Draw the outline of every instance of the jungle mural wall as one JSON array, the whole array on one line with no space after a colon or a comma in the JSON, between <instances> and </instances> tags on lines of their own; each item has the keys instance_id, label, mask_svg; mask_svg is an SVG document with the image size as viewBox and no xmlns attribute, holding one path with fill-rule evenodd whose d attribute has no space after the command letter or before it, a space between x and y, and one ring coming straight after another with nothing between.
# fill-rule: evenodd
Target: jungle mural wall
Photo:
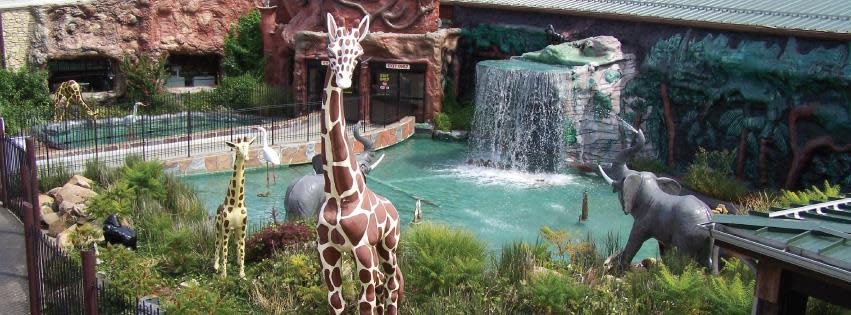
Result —
<instances>
[{"instance_id":1,"label":"jungle mural wall","mask_svg":"<svg viewBox=\"0 0 851 315\"><path fill-rule=\"evenodd\" d=\"M760 186L795 188L827 180L845 186L851 185L851 92L851 61L848 57L851 44L832 48L814 47L803 53L795 38L789 38L785 45L749 40L734 42L724 35L707 35L697 39L687 32L658 41L647 54L640 68L639 76L630 82L624 94L625 100L633 112L621 114L627 119L643 125L651 141L656 143L660 157L671 166L690 160L699 146L711 150L730 150L736 153L736 176Z\"/></svg>"},{"instance_id":2,"label":"jungle mural wall","mask_svg":"<svg viewBox=\"0 0 851 315\"><path fill-rule=\"evenodd\" d=\"M837 41L707 29L629 21L488 9L472 9L455 7L452 26L463 29L458 51L462 69L458 83L461 99L469 98L475 89L474 68L478 60L503 59L542 48L556 40L574 40L596 36L612 35L622 42L624 53L635 55L639 74L631 80L622 94L623 105L616 115L633 124L642 126L657 157L676 172L687 168L700 148L710 151L730 151L735 157L733 174L753 187L800 188L827 181L851 188L851 61L851 43Z\"/></svg>"}]
</instances>

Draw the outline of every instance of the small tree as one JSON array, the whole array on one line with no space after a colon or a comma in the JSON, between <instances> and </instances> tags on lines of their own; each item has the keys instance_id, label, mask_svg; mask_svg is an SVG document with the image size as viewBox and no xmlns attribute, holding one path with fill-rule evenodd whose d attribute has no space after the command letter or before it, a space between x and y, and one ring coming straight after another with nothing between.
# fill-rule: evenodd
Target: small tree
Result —
<instances>
[{"instance_id":1,"label":"small tree","mask_svg":"<svg viewBox=\"0 0 851 315\"><path fill-rule=\"evenodd\" d=\"M229 33L224 40L224 57L222 63L224 73L228 76L239 76L245 74L250 74L258 77L262 77L264 70L265 62L263 54L263 48L262 33L260 27L260 15L258 10L252 10L247 15L240 17L236 24L232 26Z\"/></svg>"},{"instance_id":2,"label":"small tree","mask_svg":"<svg viewBox=\"0 0 851 315\"><path fill-rule=\"evenodd\" d=\"M138 100L147 99L160 93L162 88L163 82L167 76L166 63L169 55L165 54L156 59L144 54L140 54L134 62L129 55L125 55L120 68L126 77L127 91L127 96L132 100Z\"/></svg>"}]
</instances>

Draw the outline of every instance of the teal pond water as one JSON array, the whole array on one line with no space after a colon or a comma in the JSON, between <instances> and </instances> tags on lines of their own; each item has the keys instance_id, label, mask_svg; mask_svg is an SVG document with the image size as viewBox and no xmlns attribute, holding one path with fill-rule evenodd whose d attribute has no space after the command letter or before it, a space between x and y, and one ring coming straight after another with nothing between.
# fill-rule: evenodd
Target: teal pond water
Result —
<instances>
[{"instance_id":1,"label":"teal pond water","mask_svg":"<svg viewBox=\"0 0 851 315\"><path fill-rule=\"evenodd\" d=\"M422 199L421 208L424 220L467 229L486 241L492 250L497 250L501 245L515 241L535 242L539 240L539 229L545 225L555 228L567 229L584 238L589 231L601 247L610 231L619 234L621 246L625 245L633 219L622 212L616 195L601 178L582 174L571 170L556 174L535 174L466 165L467 149L466 144L434 141L429 138L416 137L379 152L386 154L384 161L368 176L367 185L377 193L386 197L396 206L406 227L412 219L416 198ZM288 184L297 177L314 173L310 165L284 166L275 169L279 181L269 185L269 197L257 197L258 193L267 192L265 168L246 170L246 187L249 224L261 224L270 220L274 208L280 220L284 217L284 195ZM192 186L212 215L225 196L231 172L214 173L184 176L180 178ZM635 259L658 255L657 242L650 240L644 244ZM583 223L578 223L583 190L589 193L589 219Z\"/></svg>"}]
</instances>

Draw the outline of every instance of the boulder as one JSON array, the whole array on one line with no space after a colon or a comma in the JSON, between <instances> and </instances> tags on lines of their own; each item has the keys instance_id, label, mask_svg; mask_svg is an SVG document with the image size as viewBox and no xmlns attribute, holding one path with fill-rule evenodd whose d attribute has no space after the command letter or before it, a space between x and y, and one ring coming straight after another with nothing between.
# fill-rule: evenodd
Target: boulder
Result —
<instances>
[{"instance_id":1,"label":"boulder","mask_svg":"<svg viewBox=\"0 0 851 315\"><path fill-rule=\"evenodd\" d=\"M45 225L49 226L53 226L57 224L61 219L62 221L61 217L58 214L54 212L49 212L51 213L42 213L42 221Z\"/></svg>"},{"instance_id":2,"label":"boulder","mask_svg":"<svg viewBox=\"0 0 851 315\"><path fill-rule=\"evenodd\" d=\"M57 240L57 242L60 246L62 248L67 248L72 247L72 245L70 239L70 234L75 232L77 229L77 225L75 224L60 233L56 236Z\"/></svg>"},{"instance_id":3,"label":"boulder","mask_svg":"<svg viewBox=\"0 0 851 315\"><path fill-rule=\"evenodd\" d=\"M65 202L60 203L58 207L58 212L62 214L64 214L71 213L76 205L76 204L73 203L68 201L63 201Z\"/></svg>"},{"instance_id":4,"label":"boulder","mask_svg":"<svg viewBox=\"0 0 851 315\"><path fill-rule=\"evenodd\" d=\"M41 207L46 206L53 207L55 202L54 198L48 195L44 194L40 194L38 199L39 201L39 206Z\"/></svg>"},{"instance_id":5,"label":"boulder","mask_svg":"<svg viewBox=\"0 0 851 315\"><path fill-rule=\"evenodd\" d=\"M92 184L94 183L92 180L80 175L73 175L66 184L75 185L88 189L92 189Z\"/></svg>"},{"instance_id":6,"label":"boulder","mask_svg":"<svg viewBox=\"0 0 851 315\"><path fill-rule=\"evenodd\" d=\"M49 224L48 231L48 235L53 237L57 237L59 234L63 232L68 228L67 223L66 217L61 216L57 215L58 220L55 221L51 224Z\"/></svg>"},{"instance_id":7,"label":"boulder","mask_svg":"<svg viewBox=\"0 0 851 315\"><path fill-rule=\"evenodd\" d=\"M54 194L54 197L60 205L64 202L70 202L74 204L80 204L85 203L85 201L97 195L93 190L69 183L71 182L69 181Z\"/></svg>"}]
</instances>

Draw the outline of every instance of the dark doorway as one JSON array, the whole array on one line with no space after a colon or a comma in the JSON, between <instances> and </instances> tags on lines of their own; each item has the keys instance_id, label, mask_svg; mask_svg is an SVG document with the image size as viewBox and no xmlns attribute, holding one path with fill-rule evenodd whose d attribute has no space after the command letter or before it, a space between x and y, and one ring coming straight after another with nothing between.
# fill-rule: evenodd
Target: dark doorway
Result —
<instances>
[{"instance_id":1,"label":"dark doorway","mask_svg":"<svg viewBox=\"0 0 851 315\"><path fill-rule=\"evenodd\" d=\"M48 80L50 91L54 92L63 81L74 80L79 84L83 92L95 92L110 91L114 89L114 66L111 59L102 57L89 57L67 60L49 60L47 66L49 73L49 78Z\"/></svg>"},{"instance_id":2,"label":"dark doorway","mask_svg":"<svg viewBox=\"0 0 851 315\"><path fill-rule=\"evenodd\" d=\"M187 87L216 86L218 82L220 58L216 55L187 55L173 54L168 56L167 67L169 74L166 84L167 87Z\"/></svg>"},{"instance_id":3,"label":"dark doorway","mask_svg":"<svg viewBox=\"0 0 851 315\"><path fill-rule=\"evenodd\" d=\"M426 65L420 64L375 63L371 71L372 81L371 92L372 96L371 100L370 117L372 122L383 124L392 123L406 116L416 116L417 121L422 121L424 115L425 75Z\"/></svg>"},{"instance_id":4,"label":"dark doorway","mask_svg":"<svg viewBox=\"0 0 851 315\"><path fill-rule=\"evenodd\" d=\"M306 61L307 67L307 88L308 100L311 104L311 108L318 108L323 100L324 96L324 81L328 65L328 60L322 60L312 59ZM360 70L356 70L352 76L352 87L343 91L344 114L348 123L355 123L360 120L359 74Z\"/></svg>"}]
</instances>

